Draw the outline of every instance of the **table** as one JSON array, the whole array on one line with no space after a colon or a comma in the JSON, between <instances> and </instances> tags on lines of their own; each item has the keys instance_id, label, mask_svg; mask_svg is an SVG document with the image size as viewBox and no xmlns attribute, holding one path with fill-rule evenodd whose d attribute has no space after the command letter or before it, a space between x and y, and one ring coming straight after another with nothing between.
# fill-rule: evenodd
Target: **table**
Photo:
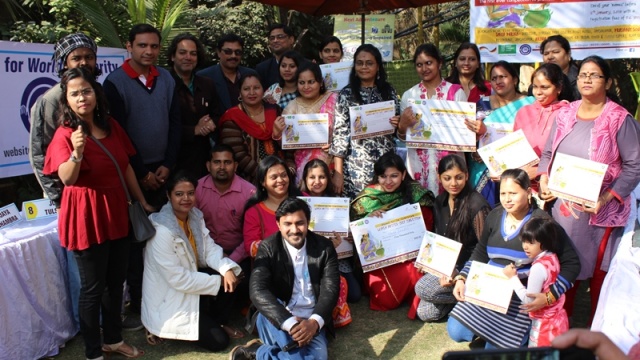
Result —
<instances>
[{"instance_id":1,"label":"table","mask_svg":"<svg viewBox=\"0 0 640 360\"><path fill-rule=\"evenodd\" d=\"M8 228L0 229L0 282L2 290L0 294L0 360L31 359L57 355L61 346L78 332L78 327L73 324L71 302L69 296L67 277L67 267L65 251L60 245L57 232L57 219L48 218L27 222L20 222Z\"/></svg>"}]
</instances>

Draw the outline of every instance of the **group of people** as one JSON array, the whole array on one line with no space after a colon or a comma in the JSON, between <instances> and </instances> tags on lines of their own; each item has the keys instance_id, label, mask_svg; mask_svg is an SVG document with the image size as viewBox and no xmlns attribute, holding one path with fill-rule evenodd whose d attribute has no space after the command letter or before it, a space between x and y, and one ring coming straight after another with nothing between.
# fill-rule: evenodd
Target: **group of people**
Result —
<instances>
[{"instance_id":1,"label":"group of people","mask_svg":"<svg viewBox=\"0 0 640 360\"><path fill-rule=\"evenodd\" d=\"M111 352L135 359L145 352L122 341L122 286L126 279L130 296L129 312L139 313L151 346L168 339L195 341L210 351L220 351L245 333L227 324L236 303L256 306L255 323L260 339L232 349L231 358L327 358L327 335L352 321L348 305L368 293L371 309L385 311L410 302L409 317L436 322L448 316L447 331L455 341L485 340L487 347L543 346L568 329L577 281L590 279L592 316L602 283L629 216L630 194L640 180L640 126L612 95L611 69L601 57L591 56L578 63L572 59L568 40L556 34L540 44L544 63L532 73L531 97L518 91L519 77L514 65L504 61L492 65L489 81L484 79L478 46L466 42L457 49L450 77L442 77L443 59L436 45L419 45L413 58L420 82L400 96L388 81L379 49L366 43L355 51L348 85L336 92L327 91L319 65L294 52L295 36L289 27L275 23L267 33L272 56L251 70L240 65L244 43L235 33L222 36L215 48L220 63L196 72L204 60L204 48L197 38L189 34L176 35L168 49L169 71L155 65L162 44L159 30L143 23L132 27L126 47L132 57L108 76L103 85L97 84L96 43L84 34L70 34L56 43L54 58L60 63L61 82L38 100L31 113L31 162L47 196L59 205L59 236L79 285L78 317L87 359L99 359ZM351 221L371 216L384 218L387 211L406 204L419 204L426 229L463 244L453 275L440 277L418 271L411 260L362 274L357 255L339 260L334 248L351 237L324 238L309 230L310 209L300 196L349 197ZM497 137L482 120L492 116L522 131L540 159L540 164L506 171L493 178L477 153L462 153L429 149L408 149L404 158L395 152L417 121L408 102L417 98L477 103L477 118L464 120L481 147ZM607 171L596 207L556 198L549 188L549 171L558 152L608 164ZM505 315L464 301L465 284L472 260L502 267L515 291ZM282 115L328 113L329 141L324 147L310 149L282 150L285 125ZM394 100L396 114L388 120L395 133L364 139L353 139L349 107ZM125 188L149 213L157 234L144 244L130 241ZM328 37L318 50L323 63L339 62L344 54L339 38Z\"/></svg>"}]
</instances>

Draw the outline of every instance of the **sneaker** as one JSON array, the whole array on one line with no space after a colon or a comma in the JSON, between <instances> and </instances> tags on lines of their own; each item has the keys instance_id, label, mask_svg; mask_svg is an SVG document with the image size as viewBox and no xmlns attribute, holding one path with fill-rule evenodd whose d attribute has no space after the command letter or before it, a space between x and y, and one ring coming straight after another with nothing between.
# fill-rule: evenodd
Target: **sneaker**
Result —
<instances>
[{"instance_id":1,"label":"sneaker","mask_svg":"<svg viewBox=\"0 0 640 360\"><path fill-rule=\"evenodd\" d=\"M229 360L251 360L256 359L256 353L259 347L264 343L259 339L254 339L243 345L239 345L234 347L231 351L229 356Z\"/></svg>"},{"instance_id":2,"label":"sneaker","mask_svg":"<svg viewBox=\"0 0 640 360\"><path fill-rule=\"evenodd\" d=\"M138 331L142 329L144 327L140 319L140 317L132 314L128 314L130 315L123 315L122 318L122 330L125 331Z\"/></svg>"}]
</instances>

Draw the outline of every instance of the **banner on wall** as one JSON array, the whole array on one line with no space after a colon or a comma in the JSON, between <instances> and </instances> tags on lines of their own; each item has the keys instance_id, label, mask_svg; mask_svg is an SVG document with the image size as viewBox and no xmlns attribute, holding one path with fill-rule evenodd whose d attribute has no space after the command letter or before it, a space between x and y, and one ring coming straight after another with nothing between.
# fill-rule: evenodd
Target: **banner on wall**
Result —
<instances>
[{"instance_id":1,"label":"banner on wall","mask_svg":"<svg viewBox=\"0 0 640 360\"><path fill-rule=\"evenodd\" d=\"M559 34L568 39L571 45L572 57L579 60L591 55L596 54L608 59L627 58L640 58L640 1L636 0L619 1L612 0L470 0L470 13L471 41L479 46L483 63L504 60L511 62L534 62L541 61L540 44L544 39L552 35Z\"/></svg>"},{"instance_id":2,"label":"banner on wall","mask_svg":"<svg viewBox=\"0 0 640 360\"><path fill-rule=\"evenodd\" d=\"M0 119L0 178L16 176L32 173L32 169L29 161L29 150L30 110L38 97L59 82L56 64L52 61L53 45L0 41L0 81L2 85L0 89L0 107L2 111ZM128 56L126 49L106 48L102 47L98 49L97 65L103 72L98 82L103 82L107 75L120 66Z\"/></svg>"},{"instance_id":3,"label":"banner on wall","mask_svg":"<svg viewBox=\"0 0 640 360\"><path fill-rule=\"evenodd\" d=\"M393 46L395 23L395 15L391 14L386 14L382 15L365 15L365 42L374 45L380 50L384 62L388 62L393 60ZM334 15L334 35L340 39L343 45L344 55L342 61L347 61L352 60L355 52L362 42L362 19L361 15Z\"/></svg>"}]
</instances>

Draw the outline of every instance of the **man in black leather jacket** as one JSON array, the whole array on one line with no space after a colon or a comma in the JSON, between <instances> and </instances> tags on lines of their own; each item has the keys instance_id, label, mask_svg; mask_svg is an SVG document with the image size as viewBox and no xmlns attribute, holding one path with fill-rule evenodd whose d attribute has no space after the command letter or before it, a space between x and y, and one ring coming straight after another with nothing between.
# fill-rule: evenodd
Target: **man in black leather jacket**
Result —
<instances>
[{"instance_id":1,"label":"man in black leather jacket","mask_svg":"<svg viewBox=\"0 0 640 360\"><path fill-rule=\"evenodd\" d=\"M231 353L231 359L267 359L286 358L288 354L293 358L302 358L327 359L327 344L326 331L332 332L332 312L337 302L339 291L339 277L337 256L331 241L308 230L310 210L306 202L296 198L286 198L275 213L280 231L262 241L255 261L250 283L250 296L259 313L256 324L260 338L264 344L254 340L243 346L236 346Z\"/></svg>"}]
</instances>

